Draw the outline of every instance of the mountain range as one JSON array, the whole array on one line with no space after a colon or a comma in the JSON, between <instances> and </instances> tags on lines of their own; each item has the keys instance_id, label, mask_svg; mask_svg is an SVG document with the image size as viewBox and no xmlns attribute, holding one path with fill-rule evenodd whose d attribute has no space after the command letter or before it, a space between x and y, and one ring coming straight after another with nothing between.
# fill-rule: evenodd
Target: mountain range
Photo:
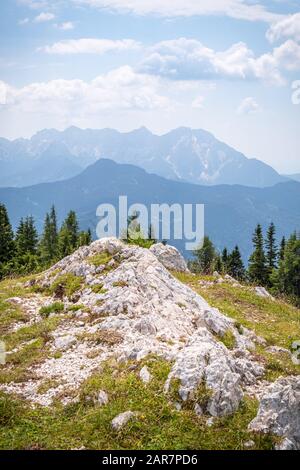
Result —
<instances>
[{"instance_id":1,"label":"mountain range","mask_svg":"<svg viewBox=\"0 0 300 470\"><path fill-rule=\"evenodd\" d=\"M254 187L268 187L287 180L290 178L279 175L273 168L258 160L249 158L217 139L209 132L181 127L161 136L155 135L144 127L128 133L121 133L112 129L93 130L89 129L83 130L75 127L71 127L62 132L53 129L40 131L30 139L19 139L12 141L0 138L0 186L8 186L21 187L46 182L53 182L69 178L76 175L100 158L107 158L119 163L129 163L168 179L202 185L237 184Z\"/></svg>"},{"instance_id":2,"label":"mountain range","mask_svg":"<svg viewBox=\"0 0 300 470\"><path fill-rule=\"evenodd\" d=\"M300 193L300 182L290 181L265 188L258 188L235 185L204 186L174 181L149 173L138 167L126 164L118 164L108 159L100 159L78 175L67 180L53 183L46 183L23 188L0 188L0 199L7 207L12 222L15 228L21 217L33 214L41 231L46 212L53 203L57 207L60 222L66 215L67 211L73 209L77 212L82 229L90 227L94 230L97 224L96 209L100 203L110 203L117 206L119 195L127 195L129 204L142 203L148 206L153 203L205 204L205 230L220 250L224 247L233 248L235 244L239 245L246 261L252 249L251 242L253 230L259 221L265 228L272 220L276 225L278 238L289 234L300 227L300 213L299 209ZM183 241L173 243L184 252Z\"/></svg>"}]
</instances>

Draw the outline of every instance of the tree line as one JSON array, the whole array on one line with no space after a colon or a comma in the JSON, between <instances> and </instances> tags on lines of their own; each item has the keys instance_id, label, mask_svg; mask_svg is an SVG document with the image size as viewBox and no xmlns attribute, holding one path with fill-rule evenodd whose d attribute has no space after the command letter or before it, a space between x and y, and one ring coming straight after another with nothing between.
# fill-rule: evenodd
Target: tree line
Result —
<instances>
[{"instance_id":1,"label":"tree line","mask_svg":"<svg viewBox=\"0 0 300 470\"><path fill-rule=\"evenodd\" d=\"M0 278L10 275L32 273L47 268L64 257L69 255L81 246L90 244L92 240L92 235L90 230L86 231L80 231L76 213L74 211L70 211L60 227L58 227L56 210L53 205L51 209L46 215L42 234L39 236L35 223L34 217L30 216L21 219L15 233L13 231L5 205L0 204Z\"/></svg>"},{"instance_id":2,"label":"tree line","mask_svg":"<svg viewBox=\"0 0 300 470\"><path fill-rule=\"evenodd\" d=\"M208 275L216 271L221 274L228 274L237 280L252 283L266 287L274 293L287 296L298 305L300 305L300 233L294 232L287 240L284 236L278 245L276 237L276 228L273 222L271 223L264 238L262 227L259 223L254 232L252 240L253 244L253 251L249 259L248 268L245 267L238 245L230 253L226 247L220 254L216 249L208 236L205 236L203 246L194 252L194 259L189 263L189 267L193 272Z\"/></svg>"}]
</instances>

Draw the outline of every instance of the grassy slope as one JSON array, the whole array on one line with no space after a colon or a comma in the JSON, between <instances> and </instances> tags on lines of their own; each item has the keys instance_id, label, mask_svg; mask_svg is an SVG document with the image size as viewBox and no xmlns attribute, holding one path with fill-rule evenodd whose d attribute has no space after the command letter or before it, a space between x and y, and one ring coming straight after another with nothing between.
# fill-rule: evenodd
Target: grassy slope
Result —
<instances>
[{"instance_id":1,"label":"grassy slope","mask_svg":"<svg viewBox=\"0 0 300 470\"><path fill-rule=\"evenodd\" d=\"M268 436L254 436L247 431L248 424L257 413L257 404L255 400L246 398L237 413L233 416L216 420L212 427L206 427L207 417L197 418L192 410L186 409L180 412L176 411L169 401L174 397L164 395L163 386L171 366L159 358L149 358L141 364L107 364L101 372L96 373L82 386L78 403L63 408L58 402L50 409L39 407L33 409L21 400L0 393L0 449L24 449L31 448L58 449L86 448L95 449L242 449L244 442L254 439L256 449L267 449L272 447L275 440ZM271 344L289 347L293 339L300 339L300 311L287 304L261 299L246 288L234 288L229 285L216 285L205 289L199 285L200 277L177 274L179 279L192 287L211 303L242 324L253 329ZM28 378L28 366L40 361L49 353L48 348L49 334L62 318L42 319L38 325L22 327L17 333L7 334L10 326L17 321L24 320L24 314L17 306L6 303L5 299L14 296L33 295L21 286L19 280L0 282L0 337L7 342L7 348L11 349L30 340L36 340L10 357L7 366L0 366L0 384L14 380L22 381ZM300 372L286 356L275 358L258 349L257 356L267 363L268 379L274 379L279 375ZM127 425L124 431L117 433L112 430L110 424L113 417L129 409L140 413L138 418ZM102 389L106 391L110 398L109 404L101 408L88 399ZM146 387L139 378L138 374L141 368L146 362L154 378Z\"/></svg>"}]
</instances>

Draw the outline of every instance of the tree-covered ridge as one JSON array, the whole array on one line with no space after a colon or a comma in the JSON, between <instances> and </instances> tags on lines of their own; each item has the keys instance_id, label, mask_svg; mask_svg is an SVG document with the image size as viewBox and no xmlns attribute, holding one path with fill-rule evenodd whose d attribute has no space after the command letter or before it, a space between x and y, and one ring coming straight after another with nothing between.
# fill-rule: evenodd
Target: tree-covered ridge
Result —
<instances>
[{"instance_id":1,"label":"tree-covered ridge","mask_svg":"<svg viewBox=\"0 0 300 470\"><path fill-rule=\"evenodd\" d=\"M54 205L46 215L42 234L39 237L35 224L34 218L30 216L21 219L15 234L12 229L6 207L0 203L0 278L10 275L23 274L29 274L47 268L59 260L75 251L78 247L89 244L92 239L91 231L80 231L76 213L74 211L70 211L60 228L58 227L56 211Z\"/></svg>"}]
</instances>

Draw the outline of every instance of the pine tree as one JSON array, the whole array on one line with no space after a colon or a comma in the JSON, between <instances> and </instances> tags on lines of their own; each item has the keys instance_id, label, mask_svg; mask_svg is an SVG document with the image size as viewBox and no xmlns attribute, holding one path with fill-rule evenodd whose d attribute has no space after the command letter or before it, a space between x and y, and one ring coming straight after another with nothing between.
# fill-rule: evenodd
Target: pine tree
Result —
<instances>
[{"instance_id":1,"label":"pine tree","mask_svg":"<svg viewBox=\"0 0 300 470\"><path fill-rule=\"evenodd\" d=\"M285 237L283 237L281 242L280 247L279 258L281 261L284 260L285 253L286 241Z\"/></svg>"},{"instance_id":2,"label":"pine tree","mask_svg":"<svg viewBox=\"0 0 300 470\"><path fill-rule=\"evenodd\" d=\"M59 255L61 258L69 255L77 249L79 245L79 227L76 214L74 211L70 211L67 216L61 227L58 237L58 247Z\"/></svg>"},{"instance_id":3,"label":"pine tree","mask_svg":"<svg viewBox=\"0 0 300 470\"><path fill-rule=\"evenodd\" d=\"M37 251L38 240L38 236L33 217L31 216L21 220L17 230L15 242L16 244L16 251L18 256L23 256L24 254L28 254L35 255Z\"/></svg>"},{"instance_id":4,"label":"pine tree","mask_svg":"<svg viewBox=\"0 0 300 470\"><path fill-rule=\"evenodd\" d=\"M76 213L74 211L70 211L64 223L70 235L70 240L71 246L73 250L77 248L78 244L79 230L79 225L77 219Z\"/></svg>"},{"instance_id":5,"label":"pine tree","mask_svg":"<svg viewBox=\"0 0 300 470\"><path fill-rule=\"evenodd\" d=\"M88 231L83 231L79 233L78 241L78 245L79 247L83 246L87 246L91 244L92 240L92 234L90 229L86 230Z\"/></svg>"},{"instance_id":6,"label":"pine tree","mask_svg":"<svg viewBox=\"0 0 300 470\"><path fill-rule=\"evenodd\" d=\"M249 266L248 271L250 280L253 282L258 283L265 286L267 279L267 272L266 259L264 251L264 243L262 229L261 225L257 225L253 236L253 240L254 250L249 260Z\"/></svg>"},{"instance_id":7,"label":"pine tree","mask_svg":"<svg viewBox=\"0 0 300 470\"><path fill-rule=\"evenodd\" d=\"M271 223L267 232L267 236L265 244L266 248L266 256L267 266L270 271L277 267L278 251L275 234L276 234L276 229L274 223Z\"/></svg>"},{"instance_id":8,"label":"pine tree","mask_svg":"<svg viewBox=\"0 0 300 470\"><path fill-rule=\"evenodd\" d=\"M12 228L9 219L6 207L2 204L0 204L0 264L4 264L10 261L14 254L14 236Z\"/></svg>"},{"instance_id":9,"label":"pine tree","mask_svg":"<svg viewBox=\"0 0 300 470\"><path fill-rule=\"evenodd\" d=\"M58 246L59 258L63 258L71 254L74 250L73 245L72 247L71 235L66 224L63 224L63 225L60 230L58 238Z\"/></svg>"},{"instance_id":10,"label":"pine tree","mask_svg":"<svg viewBox=\"0 0 300 470\"><path fill-rule=\"evenodd\" d=\"M46 214L43 233L41 238L40 247L41 256L43 261L46 265L56 260L58 256L58 242L57 225L57 221L55 208L53 205L50 212Z\"/></svg>"},{"instance_id":11,"label":"pine tree","mask_svg":"<svg viewBox=\"0 0 300 470\"><path fill-rule=\"evenodd\" d=\"M226 273L228 272L228 265L229 257L227 248L224 248L222 254L222 260L223 268L223 272Z\"/></svg>"},{"instance_id":12,"label":"pine tree","mask_svg":"<svg viewBox=\"0 0 300 470\"><path fill-rule=\"evenodd\" d=\"M285 244L285 253L284 257L280 261L279 265L279 269L273 273L273 280L275 288L279 293L285 294L292 298L295 301L296 305L300 305L300 238L295 232Z\"/></svg>"},{"instance_id":13,"label":"pine tree","mask_svg":"<svg viewBox=\"0 0 300 470\"><path fill-rule=\"evenodd\" d=\"M212 242L207 235L204 238L203 246L194 251L194 256L196 259L193 264L195 272L200 272L206 274L210 274L213 272L214 264L216 253L214 246Z\"/></svg>"},{"instance_id":14,"label":"pine tree","mask_svg":"<svg viewBox=\"0 0 300 470\"><path fill-rule=\"evenodd\" d=\"M223 270L223 265L222 258L219 253L218 255L217 253L214 263L214 271L219 272L217 273L222 273L224 269Z\"/></svg>"},{"instance_id":15,"label":"pine tree","mask_svg":"<svg viewBox=\"0 0 300 470\"><path fill-rule=\"evenodd\" d=\"M231 276L235 278L235 279L242 280L245 278L245 268L241 255L240 251L238 246L236 246L233 251L229 257L228 264L228 272Z\"/></svg>"}]
</instances>

